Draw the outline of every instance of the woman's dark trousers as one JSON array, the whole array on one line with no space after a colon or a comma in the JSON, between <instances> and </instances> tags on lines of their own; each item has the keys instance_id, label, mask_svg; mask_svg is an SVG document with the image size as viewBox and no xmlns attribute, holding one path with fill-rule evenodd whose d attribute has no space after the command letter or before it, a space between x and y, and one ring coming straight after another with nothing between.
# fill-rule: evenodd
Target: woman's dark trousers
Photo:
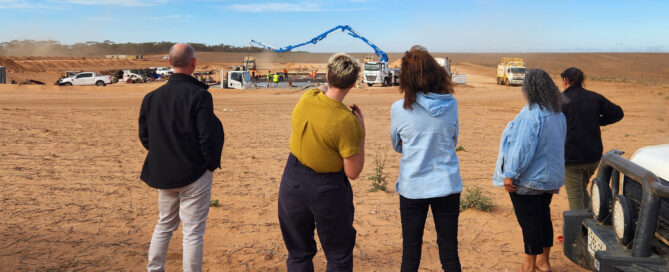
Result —
<instances>
[{"instance_id":1,"label":"woman's dark trousers","mask_svg":"<svg viewBox=\"0 0 669 272\"><path fill-rule=\"evenodd\" d=\"M549 193L545 193L538 195L521 195L514 193L510 193L510 196L516 216L522 230L525 252L525 254L532 255L538 255L543 253L543 247L553 247L553 227L550 212L550 205L553 194Z\"/></svg>"},{"instance_id":2,"label":"woman's dark trousers","mask_svg":"<svg viewBox=\"0 0 669 272\"><path fill-rule=\"evenodd\" d=\"M316 243L314 239L314 229L316 228L327 262L326 271L352 271L353 265L353 251L355 243L356 231L353 227L354 211L352 190L348 179L343 171L335 173L318 173L303 165L291 153L284 171L279 191L278 210L280 226L284 241L289 254L286 262L288 271L314 271L312 260L317 251Z\"/></svg>"},{"instance_id":3,"label":"woman's dark trousers","mask_svg":"<svg viewBox=\"0 0 669 272\"><path fill-rule=\"evenodd\" d=\"M403 244L403 250L401 271L417 271L420 263L422 246L422 241L428 209L431 206L437 234L437 242L441 264L444 271L461 271L461 267L458 254L458 219L460 211L460 192L443 197L424 199L410 199L400 196L400 207L402 228Z\"/></svg>"}]
</instances>

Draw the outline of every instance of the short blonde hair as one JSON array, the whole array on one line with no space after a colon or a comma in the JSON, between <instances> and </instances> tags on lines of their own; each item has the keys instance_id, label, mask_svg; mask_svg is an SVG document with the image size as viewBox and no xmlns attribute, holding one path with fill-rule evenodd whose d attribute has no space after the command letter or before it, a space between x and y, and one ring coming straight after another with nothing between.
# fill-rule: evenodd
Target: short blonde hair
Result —
<instances>
[{"instance_id":1,"label":"short blonde hair","mask_svg":"<svg viewBox=\"0 0 669 272\"><path fill-rule=\"evenodd\" d=\"M349 88L354 85L358 78L361 69L360 64L357 60L353 58L349 55L344 53L336 53L330 57L328 63L327 67L327 71L328 83L333 86L340 89L344 89Z\"/></svg>"}]
</instances>

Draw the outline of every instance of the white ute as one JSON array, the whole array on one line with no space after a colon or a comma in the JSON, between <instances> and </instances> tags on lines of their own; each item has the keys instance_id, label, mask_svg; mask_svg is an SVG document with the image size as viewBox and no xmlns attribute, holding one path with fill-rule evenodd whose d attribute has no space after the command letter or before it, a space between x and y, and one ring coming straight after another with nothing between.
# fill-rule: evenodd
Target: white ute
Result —
<instances>
[{"instance_id":1,"label":"white ute","mask_svg":"<svg viewBox=\"0 0 669 272\"><path fill-rule=\"evenodd\" d=\"M169 76L173 74L173 69L171 68L163 67L159 67L157 68L156 69L156 74L161 75L159 76L165 77Z\"/></svg>"},{"instance_id":2,"label":"white ute","mask_svg":"<svg viewBox=\"0 0 669 272\"><path fill-rule=\"evenodd\" d=\"M82 86L89 85L104 86L111 83L111 76L102 75L98 75L93 72L83 72L76 75L69 77L59 79L57 84L60 86Z\"/></svg>"}]
</instances>

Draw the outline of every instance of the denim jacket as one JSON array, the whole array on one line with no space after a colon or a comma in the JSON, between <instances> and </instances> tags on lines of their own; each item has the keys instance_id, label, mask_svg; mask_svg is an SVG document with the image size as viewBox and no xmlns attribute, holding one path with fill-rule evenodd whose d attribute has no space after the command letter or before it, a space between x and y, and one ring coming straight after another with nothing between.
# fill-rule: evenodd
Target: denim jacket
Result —
<instances>
[{"instance_id":1,"label":"denim jacket","mask_svg":"<svg viewBox=\"0 0 669 272\"><path fill-rule=\"evenodd\" d=\"M526 105L513 120L509 122L502 135L493 180L494 186L503 186L505 177L514 179L514 184L520 185L527 188L538 190L553 190L558 189L564 184L564 146L566 134L566 119L562 112L555 113L544 109L537 105Z\"/></svg>"},{"instance_id":2,"label":"denim jacket","mask_svg":"<svg viewBox=\"0 0 669 272\"><path fill-rule=\"evenodd\" d=\"M446 196L452 194L461 192L462 186L458 160L455 149L459 129L457 100L450 94L418 93L411 110L403 109L404 100L398 100L391 106L391 121L390 138L394 150L402 154L400 162L396 191L405 198L414 199L422 199Z\"/></svg>"}]
</instances>

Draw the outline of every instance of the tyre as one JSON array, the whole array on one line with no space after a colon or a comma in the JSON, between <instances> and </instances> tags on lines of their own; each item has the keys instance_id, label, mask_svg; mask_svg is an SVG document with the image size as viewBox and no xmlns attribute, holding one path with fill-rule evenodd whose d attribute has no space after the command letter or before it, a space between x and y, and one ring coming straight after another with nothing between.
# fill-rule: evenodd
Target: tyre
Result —
<instances>
[{"instance_id":1,"label":"tyre","mask_svg":"<svg viewBox=\"0 0 669 272\"><path fill-rule=\"evenodd\" d=\"M391 85L390 80L390 78L385 78L383 82L383 85L384 87L389 86Z\"/></svg>"},{"instance_id":2,"label":"tyre","mask_svg":"<svg viewBox=\"0 0 669 272\"><path fill-rule=\"evenodd\" d=\"M367 83L368 87L372 87L373 85L373 83Z\"/></svg>"},{"instance_id":3,"label":"tyre","mask_svg":"<svg viewBox=\"0 0 669 272\"><path fill-rule=\"evenodd\" d=\"M98 86L105 86L106 84L102 81L100 80L96 82L95 85Z\"/></svg>"}]
</instances>

